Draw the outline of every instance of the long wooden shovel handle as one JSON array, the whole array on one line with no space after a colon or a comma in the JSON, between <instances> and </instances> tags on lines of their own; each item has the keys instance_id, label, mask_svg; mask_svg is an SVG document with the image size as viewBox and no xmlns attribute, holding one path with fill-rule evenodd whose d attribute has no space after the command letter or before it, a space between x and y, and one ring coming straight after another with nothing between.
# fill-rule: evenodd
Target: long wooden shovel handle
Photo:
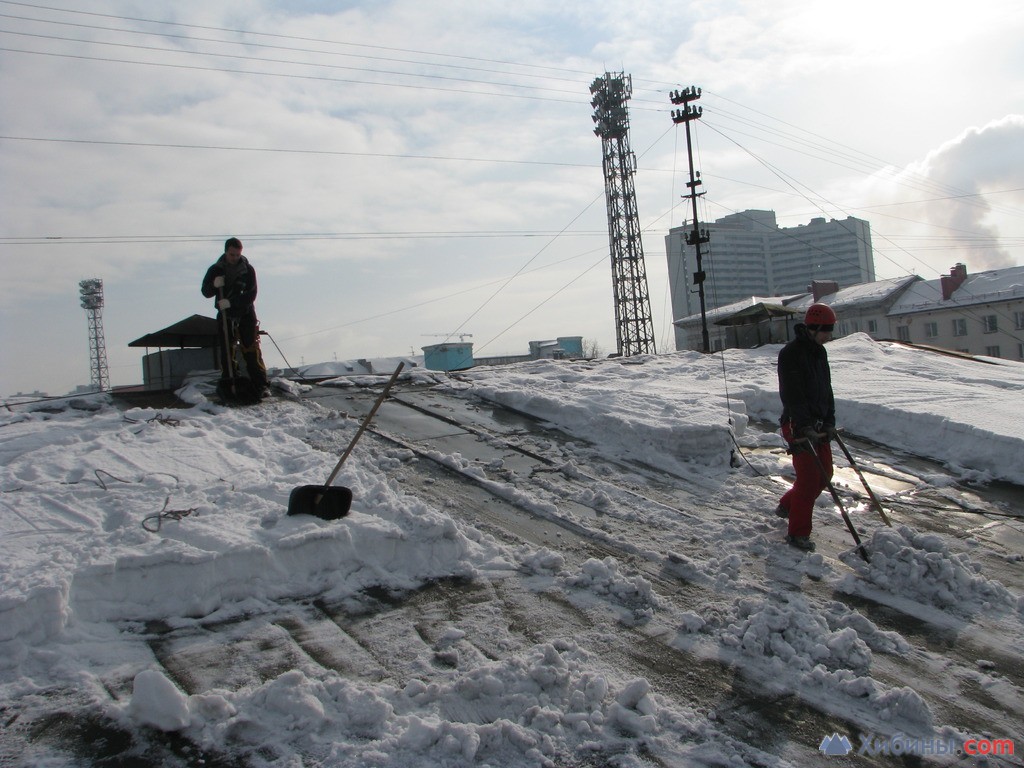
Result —
<instances>
[{"instance_id":1,"label":"long wooden shovel handle","mask_svg":"<svg viewBox=\"0 0 1024 768\"><path fill-rule=\"evenodd\" d=\"M217 287L218 305L218 312L221 314L224 339L224 364L232 369L228 377L228 371L222 371L222 378L230 378L231 395L236 396L236 387L234 377L234 372L232 364L233 360L233 351L231 350L230 335L228 327L227 312L219 307L219 303L224 297L224 292L222 287Z\"/></svg>"},{"instance_id":2,"label":"long wooden shovel handle","mask_svg":"<svg viewBox=\"0 0 1024 768\"><path fill-rule=\"evenodd\" d=\"M842 516L854 540L860 555L865 562L870 562L870 558L866 549L862 543L859 535L852 521L831 481L826 479L826 485L833 499L840 510ZM827 477L824 467L813 445L809 445L810 451L821 474L822 480ZM809 438L801 438L792 442L810 442Z\"/></svg>"},{"instance_id":3,"label":"long wooden shovel handle","mask_svg":"<svg viewBox=\"0 0 1024 768\"><path fill-rule=\"evenodd\" d=\"M841 437L837 433L836 440L838 444L861 481L870 499L884 522L887 526L891 527L892 525L878 499L868 484L867 481Z\"/></svg>"},{"instance_id":4,"label":"long wooden shovel handle","mask_svg":"<svg viewBox=\"0 0 1024 768\"><path fill-rule=\"evenodd\" d=\"M404 362L400 362L378 399L371 410L363 420L350 443L324 485L325 490L329 487L334 480L341 469L343 464L353 450L355 445L367 427L373 417L386 398L392 386L397 379L404 366Z\"/></svg>"}]
</instances>

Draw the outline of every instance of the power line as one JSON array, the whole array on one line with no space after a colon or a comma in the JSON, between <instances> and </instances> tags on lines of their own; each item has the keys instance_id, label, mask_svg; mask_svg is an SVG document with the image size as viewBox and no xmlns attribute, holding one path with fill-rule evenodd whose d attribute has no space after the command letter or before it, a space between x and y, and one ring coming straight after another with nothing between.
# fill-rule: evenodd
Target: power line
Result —
<instances>
[{"instance_id":1,"label":"power line","mask_svg":"<svg viewBox=\"0 0 1024 768\"><path fill-rule=\"evenodd\" d=\"M498 74L514 74L521 77L540 78L551 80L561 80L578 84L584 81L547 74L511 73L506 70L494 69L440 62L425 62L425 61L347 52L231 40L220 38L211 38L165 32L153 32L114 27L108 27L19 16L0 14L2 18L101 31L116 32L134 35L192 42L209 42L221 45L230 45L305 53L311 53L332 56L422 65L444 69L457 69ZM181 50L152 48L154 50L181 52L190 52ZM60 40L74 40L70 38L53 37ZM78 42L99 42L88 40L78 40ZM29 33L11 32L11 34L27 34ZM391 49L398 51L407 52L402 49ZM341 45L349 45L345 43L333 43Z\"/></svg>"},{"instance_id":2,"label":"power line","mask_svg":"<svg viewBox=\"0 0 1024 768\"><path fill-rule=\"evenodd\" d=\"M215 52L181 50L134 44L97 41L84 39L5 30L0 30L0 34L13 35L66 42L83 43L95 46L104 46L182 55L193 57L198 56L273 64L280 64L338 70L345 70L390 76L397 76L498 86L568 94L576 92L562 89L548 88L532 85L439 75L351 66L280 59ZM102 58L96 60L145 65L154 65L171 67L187 65L177 65L166 62L147 62ZM67 55L51 52L33 51L42 55L62 56ZM255 74L288 76L282 73L250 73L245 74ZM240 71L213 68L217 71L237 73Z\"/></svg>"},{"instance_id":3,"label":"power line","mask_svg":"<svg viewBox=\"0 0 1024 768\"><path fill-rule=\"evenodd\" d=\"M484 163L549 166L592 169L598 167L590 164L531 160L511 160L499 158L487 158L398 153L365 152L338 150L325 150L290 148L252 147L174 143L111 141L107 140L0 135L0 140L127 147L175 149L208 150L240 152L260 152L311 155L368 157L441 161L475 162Z\"/></svg>"},{"instance_id":4,"label":"power line","mask_svg":"<svg viewBox=\"0 0 1024 768\"><path fill-rule=\"evenodd\" d=\"M373 315L345 322L340 324L285 338L281 341L292 340L320 334L405 312L435 303L442 302L498 284L507 284L515 277L521 274L528 274L555 267L591 254L597 249L592 249L588 251L528 270L523 268L510 278L504 277L475 286L431 299ZM499 337L495 337L486 343L489 344ZM584 271L580 276L589 271L592 267ZM454 331L451 335L458 335ZM602 261L606 258L603 254ZM533 256L532 261L537 257Z\"/></svg>"},{"instance_id":5,"label":"power line","mask_svg":"<svg viewBox=\"0 0 1024 768\"><path fill-rule=\"evenodd\" d=\"M75 10L7 0L0 0L0 4L17 6L50 11L96 17L191 29L222 32L266 38L338 45L415 54L420 55L521 67L531 69L571 73L589 77L592 72L540 65L529 64L455 54L384 46L361 42L355 43L344 41L260 32L241 29L190 24L119 15Z\"/></svg>"},{"instance_id":6,"label":"power line","mask_svg":"<svg viewBox=\"0 0 1024 768\"><path fill-rule=\"evenodd\" d=\"M570 237L588 237L607 236L601 231L575 231L571 232L506 230L502 231L458 231L436 232L398 231L331 233L273 233L255 234L239 233L239 237L252 242L266 242L358 240L421 240L464 239L525 238L550 237L555 234ZM134 235L112 236L46 236L0 237L0 244L13 246L58 245L120 245L205 243L222 239L223 233L202 235Z\"/></svg>"},{"instance_id":7,"label":"power line","mask_svg":"<svg viewBox=\"0 0 1024 768\"><path fill-rule=\"evenodd\" d=\"M293 79L395 88L409 88L484 96L500 96L504 98L517 98L542 101L577 104L582 103L579 99L566 99L511 93L487 92L464 89L380 81L363 80L333 77L322 75L309 75L290 73L265 72L160 62L152 62L73 54L37 51L5 47L0 47L0 51L14 53L110 63L129 64L161 68L278 78ZM499 83L485 83L489 85L517 87L512 85Z\"/></svg>"}]
</instances>

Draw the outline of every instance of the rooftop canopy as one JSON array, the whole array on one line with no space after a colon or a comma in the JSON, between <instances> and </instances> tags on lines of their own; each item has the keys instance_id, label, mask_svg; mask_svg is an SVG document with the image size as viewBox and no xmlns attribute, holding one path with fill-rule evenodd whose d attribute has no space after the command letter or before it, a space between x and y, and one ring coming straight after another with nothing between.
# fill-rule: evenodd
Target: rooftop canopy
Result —
<instances>
[{"instance_id":1,"label":"rooftop canopy","mask_svg":"<svg viewBox=\"0 0 1024 768\"><path fill-rule=\"evenodd\" d=\"M129 343L128 347L207 348L216 346L218 335L220 331L216 319L196 314L158 331L146 335Z\"/></svg>"},{"instance_id":2,"label":"rooftop canopy","mask_svg":"<svg viewBox=\"0 0 1024 768\"><path fill-rule=\"evenodd\" d=\"M800 314L799 311L777 304L765 302L759 302L749 306L715 320L713 324L721 326L739 326L760 323L776 317L787 317Z\"/></svg>"}]
</instances>

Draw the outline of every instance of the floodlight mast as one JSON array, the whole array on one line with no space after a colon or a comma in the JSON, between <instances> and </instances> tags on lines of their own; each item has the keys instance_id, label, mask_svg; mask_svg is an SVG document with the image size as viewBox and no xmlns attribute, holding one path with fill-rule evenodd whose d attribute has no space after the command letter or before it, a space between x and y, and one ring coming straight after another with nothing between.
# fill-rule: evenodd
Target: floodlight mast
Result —
<instances>
[{"instance_id":1,"label":"floodlight mast","mask_svg":"<svg viewBox=\"0 0 1024 768\"><path fill-rule=\"evenodd\" d=\"M103 281L99 279L89 279L80 281L79 285L80 289L81 305L87 312L90 347L90 356L91 386L97 391L104 392L110 389L108 368L102 320L102 309L104 305L103 290Z\"/></svg>"},{"instance_id":2,"label":"floodlight mast","mask_svg":"<svg viewBox=\"0 0 1024 768\"><path fill-rule=\"evenodd\" d=\"M615 309L618 354L624 356L656 352L653 323L633 177L636 170L636 158L630 148L628 111L625 104L631 95L631 79L623 73L606 73L591 83L594 131L602 140L604 174Z\"/></svg>"},{"instance_id":3,"label":"floodlight mast","mask_svg":"<svg viewBox=\"0 0 1024 768\"><path fill-rule=\"evenodd\" d=\"M690 121L701 118L703 108L690 106L689 102L699 99L702 93L701 89L691 86L681 91L676 90L670 94L670 101L674 104L683 105L683 109L674 110L671 114L674 124L684 123L689 165L689 181L686 185L690 191L688 195L692 204L693 230L686 234L686 243L695 247L696 266L693 281L698 287L698 291L702 323L702 350L706 353L710 352L709 334L707 324L704 284L707 275L702 267L702 256L701 245L710 241L709 231L700 229L698 217L697 198L705 193L695 191L702 183L699 172L695 172L691 136Z\"/></svg>"}]
</instances>

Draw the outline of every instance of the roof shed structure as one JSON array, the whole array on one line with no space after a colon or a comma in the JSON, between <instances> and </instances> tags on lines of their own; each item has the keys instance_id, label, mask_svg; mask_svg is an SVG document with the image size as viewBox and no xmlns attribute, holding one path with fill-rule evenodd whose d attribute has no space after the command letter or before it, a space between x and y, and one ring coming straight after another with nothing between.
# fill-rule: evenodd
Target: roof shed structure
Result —
<instances>
[{"instance_id":1,"label":"roof shed structure","mask_svg":"<svg viewBox=\"0 0 1024 768\"><path fill-rule=\"evenodd\" d=\"M145 390L172 390L181 387L188 373L197 370L214 370L218 368L216 349L218 343L220 328L215 318L195 314L165 328L145 335L129 343L128 347L142 347L148 349L143 358L143 385ZM149 349L156 347L157 351L150 354Z\"/></svg>"}]
</instances>

